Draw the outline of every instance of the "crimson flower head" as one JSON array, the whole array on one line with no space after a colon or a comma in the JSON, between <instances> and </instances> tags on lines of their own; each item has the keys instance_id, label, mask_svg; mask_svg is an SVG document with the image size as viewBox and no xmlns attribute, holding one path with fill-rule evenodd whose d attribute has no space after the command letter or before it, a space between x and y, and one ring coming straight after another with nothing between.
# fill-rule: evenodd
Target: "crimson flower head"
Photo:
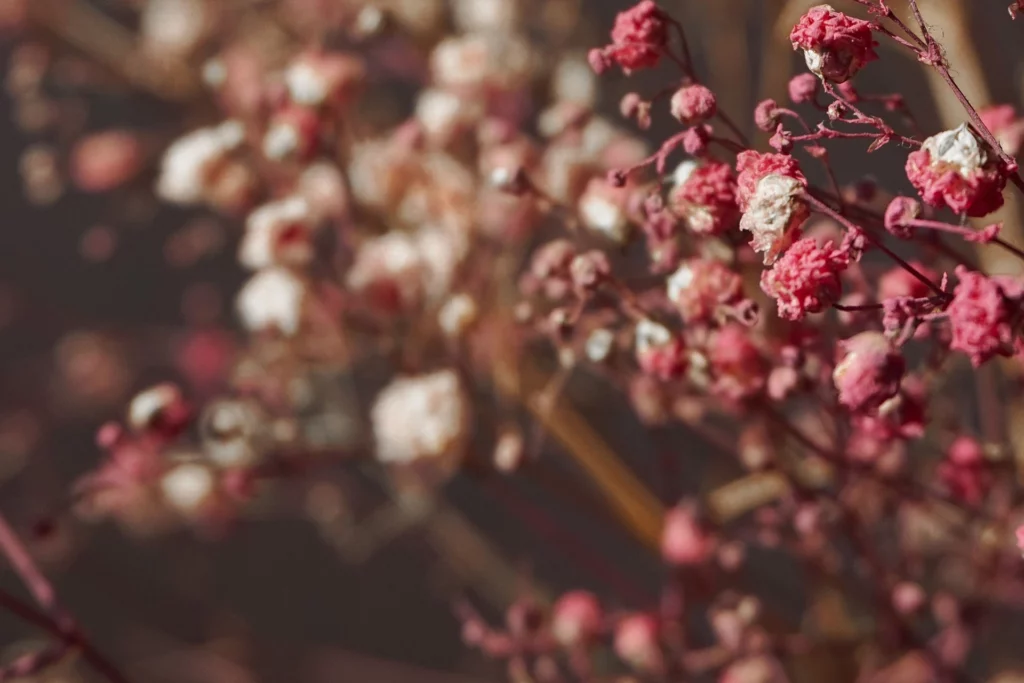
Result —
<instances>
[{"instance_id":1,"label":"crimson flower head","mask_svg":"<svg viewBox=\"0 0 1024 683\"><path fill-rule=\"evenodd\" d=\"M791 31L790 38L794 50L802 50L809 70L824 80L841 83L850 79L866 64L878 58L874 50L877 43L874 39L870 22L850 17L826 4L810 8L801 18Z\"/></svg>"},{"instance_id":2,"label":"crimson flower head","mask_svg":"<svg viewBox=\"0 0 1024 683\"><path fill-rule=\"evenodd\" d=\"M998 156L981 141L965 123L958 128L940 133L927 139L920 149L910 154L906 164L906 175L928 205L939 207L947 207L958 213L966 213L971 216L985 216L1003 205L1002 192L1006 184L1007 176Z\"/></svg>"},{"instance_id":3,"label":"crimson flower head","mask_svg":"<svg viewBox=\"0 0 1024 683\"><path fill-rule=\"evenodd\" d=\"M761 289L777 300L779 316L788 320L800 320L808 314L820 312L837 301L842 293L840 274L849 264L849 255L840 249L835 249L830 242L820 247L814 238L804 238L795 242L779 259L772 268L763 272L761 278Z\"/></svg>"},{"instance_id":4,"label":"crimson flower head","mask_svg":"<svg viewBox=\"0 0 1024 683\"><path fill-rule=\"evenodd\" d=\"M967 354L975 368L996 355L1008 355L1011 351L1014 338L1014 322L1019 317L1018 311L1024 288L1021 284L1004 277L990 277L961 266L955 271L960 281L955 289L953 299L946 310L951 327L950 348Z\"/></svg>"},{"instance_id":5,"label":"crimson flower head","mask_svg":"<svg viewBox=\"0 0 1024 683\"><path fill-rule=\"evenodd\" d=\"M643 0L635 6L618 14L611 35L612 43L601 52L607 61L616 63L627 73L640 69L655 66L660 59L662 51L668 40L668 27L666 15L653 0Z\"/></svg>"}]
</instances>

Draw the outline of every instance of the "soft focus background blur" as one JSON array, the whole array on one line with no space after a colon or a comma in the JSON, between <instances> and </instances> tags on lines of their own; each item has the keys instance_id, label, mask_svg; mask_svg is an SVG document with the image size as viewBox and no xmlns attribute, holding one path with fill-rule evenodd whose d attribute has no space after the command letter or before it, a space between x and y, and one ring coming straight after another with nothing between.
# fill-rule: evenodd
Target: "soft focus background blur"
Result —
<instances>
[{"instance_id":1,"label":"soft focus background blur","mask_svg":"<svg viewBox=\"0 0 1024 683\"><path fill-rule=\"evenodd\" d=\"M546 478L528 484L461 477L450 484L450 503L358 557L339 552L308 518L308 510L335 505L336 487L283 484L279 495L294 504L256 513L223 538L206 540L186 533L146 540L129 539L111 525L58 525L36 544L66 603L104 650L141 681L296 682L478 681L503 679L502 668L464 651L450 604L463 589L494 602L513 596L526 580L555 589L582 585L613 593L621 606L657 595L658 560L606 514L597 495L567 505L560 480L580 476L553 444ZM70 482L97 462L94 431L101 422L119 417L130 394L156 380L182 378L195 357L224 375L235 337L230 301L243 277L234 257L236 229L207 215L160 207L150 198L151 171L139 182L108 195L88 196L65 186L48 165L60 164L68 139L38 139L31 130L38 117L56 116L68 132L128 124L150 129L155 152L204 110L144 93L113 88L60 111L62 99L18 104L5 95L0 146L0 178L3 212L0 230L0 508L23 528L63 510ZM759 98L785 99L786 80L801 65L786 41L790 25L812 3L775 0L663 0L662 6L683 21L689 30L699 70L719 95L719 104L752 133L751 112ZM956 76L977 104L1008 102L1024 107L1024 21L1009 22L1003 0L930 0L925 7L948 51ZM717 465L686 449L685 433L643 431L620 399L602 390L600 379L577 376L566 391L611 447L666 501L714 486ZM932 96L931 83L918 65L884 45L882 61L866 69L858 84L863 92L903 94L928 132L959 120L959 110ZM616 12L632 4L626 0L578 0L580 21L570 40L582 47L601 42ZM650 92L658 87L658 72L633 78L607 77L602 101L612 116L626 89ZM796 573L769 563L748 580L774 582L781 614L800 579ZM883 149L870 167L886 184L904 186L901 151ZM68 40L43 25L27 29L42 44L75 42L71 55L86 56L96 40ZM31 634L0 611L0 650L19 647ZM861 153L833 157L841 182L858 178L867 171ZM85 60L67 58L57 65L71 89ZM559 523L540 539L532 512L538 506ZM683 464L670 471L658 465L666 452L684 453ZM5 33L4 61L26 35ZM19 3L0 0L0 22L13 16ZM664 118L647 133L653 142L667 136ZM0 583L16 591L16 579L0 567ZM210 395L219 385L192 386L192 395ZM86 0L48 1L57 10Z\"/></svg>"}]
</instances>

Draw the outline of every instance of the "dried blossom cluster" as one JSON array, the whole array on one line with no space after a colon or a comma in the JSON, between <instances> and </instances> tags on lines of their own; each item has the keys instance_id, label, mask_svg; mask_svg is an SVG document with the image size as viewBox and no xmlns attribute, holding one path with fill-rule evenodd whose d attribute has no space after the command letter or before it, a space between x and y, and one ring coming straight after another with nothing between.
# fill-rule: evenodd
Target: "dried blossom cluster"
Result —
<instances>
[{"instance_id":1,"label":"dried blossom cluster","mask_svg":"<svg viewBox=\"0 0 1024 683\"><path fill-rule=\"evenodd\" d=\"M76 511L91 520L109 516L132 531L153 533L184 524L223 532L282 478L316 478L319 466L362 459L399 510L423 514L453 477L538 476L548 431L579 460L620 521L654 551L666 574L659 596L647 601L572 587L548 603L530 591L505 608L505 625L492 626L465 601L456 607L467 645L506 663L514 681L596 681L626 669L650 680L783 683L800 655L827 642L830 627L857 644L856 681L961 681L985 647L973 638L990 603L1019 592L1024 509L1019 505L1010 425L974 406L1019 399L1024 273L989 273L986 254L1024 258L1015 217L986 218L1024 186L1014 158L1024 139L1024 121L1010 107L966 108L962 125L925 137L901 94L864 94L853 83L885 39L953 83L953 75L925 21L908 26L878 0L858 0L868 20L819 4L800 16L789 36L809 69L788 82L789 105L766 99L736 123L697 68L684 25L654 0L642 0L616 16L606 45L562 51L537 41L541 18L513 0L425 0L409 3L287 3L288 30L211 31L213 18L156 1L140 24L147 51L178 64L204 61L197 77L218 114L164 146L153 188L158 199L239 226L231 241L246 279L233 304L246 341L227 379L195 410L178 384L159 384L133 397L125 421L99 430L100 461L75 487ZM713 458L713 477L729 480L709 491L665 466L666 508L584 432L564 400L578 371L625 398L654 441L675 429ZM140 179L147 151L140 138L115 131L82 139L70 161L72 180L86 193L112 190ZM906 154L905 176L917 197L900 196L866 181L840 183L834 141ZM800 567L806 580L795 619L772 614L772 586L742 579L768 556ZM656 94L627 93L616 120L598 110L600 78L614 65L627 77L645 68L665 81ZM375 96L411 81L417 85L409 104L390 111ZM659 118L676 131L652 149L640 134ZM28 176L53 179L52 158L36 155ZM590 563L567 545L556 549L578 565ZM763 150L744 133L753 127L767 134ZM216 353L199 344L193 366ZM977 396L963 379L978 369ZM702 495L676 501L683 488Z\"/></svg>"}]
</instances>

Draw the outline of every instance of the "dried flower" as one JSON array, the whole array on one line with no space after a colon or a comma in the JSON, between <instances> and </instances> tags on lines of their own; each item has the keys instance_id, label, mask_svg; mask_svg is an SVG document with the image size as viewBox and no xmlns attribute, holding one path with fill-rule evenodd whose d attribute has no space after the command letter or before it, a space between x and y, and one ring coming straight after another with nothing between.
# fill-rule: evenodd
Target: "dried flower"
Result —
<instances>
[{"instance_id":1,"label":"dried flower","mask_svg":"<svg viewBox=\"0 0 1024 683\"><path fill-rule=\"evenodd\" d=\"M906 167L907 176L927 204L938 207L946 206L954 211L972 216L983 216L999 208L1003 203L1002 193L1007 178L999 160L971 130L965 123L957 128L938 134L927 139L921 148L908 156Z\"/></svg>"},{"instance_id":2,"label":"dried flower","mask_svg":"<svg viewBox=\"0 0 1024 683\"><path fill-rule=\"evenodd\" d=\"M878 44L874 39L870 22L853 18L826 5L811 7L800 19L789 34L794 50L802 50L809 70L821 78L837 83L843 83L850 79L866 64L877 59L874 47Z\"/></svg>"},{"instance_id":3,"label":"dried flower","mask_svg":"<svg viewBox=\"0 0 1024 683\"><path fill-rule=\"evenodd\" d=\"M743 214L740 221L740 228L752 234L751 246L755 251L764 253L765 264L771 263L792 241L794 232L810 213L800 196L808 184L796 161L790 156L778 154L763 154L746 150L737 157L737 196L739 207Z\"/></svg>"},{"instance_id":4,"label":"dried flower","mask_svg":"<svg viewBox=\"0 0 1024 683\"><path fill-rule=\"evenodd\" d=\"M470 407L457 373L452 370L442 370L427 375L399 377L394 380L378 394L371 412L377 459L386 464L409 464L421 459L434 460L457 460L461 455L469 430Z\"/></svg>"},{"instance_id":5,"label":"dried flower","mask_svg":"<svg viewBox=\"0 0 1024 683\"><path fill-rule=\"evenodd\" d=\"M855 412L873 411L898 393L905 366L904 358L882 333L867 330L839 343L843 356L833 370L833 380L839 393L839 402Z\"/></svg>"},{"instance_id":6,"label":"dried flower","mask_svg":"<svg viewBox=\"0 0 1024 683\"><path fill-rule=\"evenodd\" d=\"M842 292L840 275L849 263L848 256L840 250L834 249L830 242L820 247L814 238L804 238L794 243L770 269L763 272L761 278L761 288L770 296L776 299L780 317L790 320L800 320L808 314L820 312L838 300Z\"/></svg>"}]
</instances>

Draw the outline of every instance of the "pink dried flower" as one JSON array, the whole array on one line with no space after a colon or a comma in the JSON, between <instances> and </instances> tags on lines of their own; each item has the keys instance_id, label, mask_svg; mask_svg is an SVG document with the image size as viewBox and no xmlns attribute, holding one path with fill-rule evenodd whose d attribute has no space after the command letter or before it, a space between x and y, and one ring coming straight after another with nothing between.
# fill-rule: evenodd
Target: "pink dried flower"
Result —
<instances>
[{"instance_id":1,"label":"pink dried flower","mask_svg":"<svg viewBox=\"0 0 1024 683\"><path fill-rule=\"evenodd\" d=\"M670 102L671 115L684 125L693 125L714 117L717 112L717 102L715 94L708 87L698 84L693 84L679 89L673 95Z\"/></svg>"},{"instance_id":2,"label":"pink dried flower","mask_svg":"<svg viewBox=\"0 0 1024 683\"><path fill-rule=\"evenodd\" d=\"M666 513L661 537L661 554L664 561L670 565L679 566L701 564L711 557L714 543L702 527L696 515L696 511L693 505L684 503L674 507Z\"/></svg>"},{"instance_id":3,"label":"pink dried flower","mask_svg":"<svg viewBox=\"0 0 1024 683\"><path fill-rule=\"evenodd\" d=\"M788 93L791 100L794 104L799 104L814 101L820 88L819 80L812 74L803 73L793 77L789 82L788 87Z\"/></svg>"},{"instance_id":4,"label":"pink dried flower","mask_svg":"<svg viewBox=\"0 0 1024 683\"><path fill-rule=\"evenodd\" d=\"M909 154L905 170L910 181L929 205L939 207L946 206L958 213L966 213L971 216L983 216L999 208L1003 203L1002 193L1007 177L999 159L971 130L966 124L926 139L921 149Z\"/></svg>"},{"instance_id":5,"label":"pink dried flower","mask_svg":"<svg viewBox=\"0 0 1024 683\"><path fill-rule=\"evenodd\" d=\"M760 350L751 338L750 329L737 323L731 323L716 331L711 338L707 351L712 370L713 382L712 389L715 394L731 401L738 401L750 398L762 390L766 383L768 366Z\"/></svg>"},{"instance_id":6,"label":"pink dried flower","mask_svg":"<svg viewBox=\"0 0 1024 683\"><path fill-rule=\"evenodd\" d=\"M953 298L946 310L951 328L950 348L967 354L976 368L995 355L1009 355L1014 341L1016 314L1022 294L1020 284L1006 278L992 277L960 267L955 271L960 281L954 290Z\"/></svg>"},{"instance_id":7,"label":"pink dried flower","mask_svg":"<svg viewBox=\"0 0 1024 683\"><path fill-rule=\"evenodd\" d=\"M670 301L676 305L684 321L688 323L708 323L721 318L724 309L733 308L744 300L742 277L719 261L708 259L690 259L683 262L678 268L666 281L667 294Z\"/></svg>"},{"instance_id":8,"label":"pink dried flower","mask_svg":"<svg viewBox=\"0 0 1024 683\"><path fill-rule=\"evenodd\" d=\"M552 608L551 631L553 636L563 647L577 647L586 645L594 639L601 631L604 617L602 608L596 596L587 591L575 590L562 595Z\"/></svg>"},{"instance_id":9,"label":"pink dried flower","mask_svg":"<svg viewBox=\"0 0 1024 683\"><path fill-rule=\"evenodd\" d=\"M800 320L808 314L820 312L838 300L842 292L840 275L849 263L848 254L833 248L830 242L820 247L813 238L804 238L794 243L779 259L772 268L763 272L761 278L761 288L771 297L776 298L780 317L790 320Z\"/></svg>"},{"instance_id":10,"label":"pink dried flower","mask_svg":"<svg viewBox=\"0 0 1024 683\"><path fill-rule=\"evenodd\" d=\"M1018 547L1024 555L1024 525L1022 525L1017 527L1015 531L1016 542Z\"/></svg>"},{"instance_id":11,"label":"pink dried flower","mask_svg":"<svg viewBox=\"0 0 1024 683\"><path fill-rule=\"evenodd\" d=\"M709 161L701 166L684 162L677 171L675 177L676 186L669 198L673 212L685 220L688 227L695 233L703 235L720 235L732 228L739 214L736 202L736 181L732 168L727 164L715 161Z\"/></svg>"},{"instance_id":12,"label":"pink dried flower","mask_svg":"<svg viewBox=\"0 0 1024 683\"><path fill-rule=\"evenodd\" d=\"M614 651L625 662L634 668L641 671L657 671L662 667L663 661L659 638L660 627L655 617L645 614L632 614L622 619L616 626L614 638Z\"/></svg>"},{"instance_id":13,"label":"pink dried flower","mask_svg":"<svg viewBox=\"0 0 1024 683\"><path fill-rule=\"evenodd\" d=\"M911 198L899 196L893 199L887 207L884 216L884 224L887 230L896 237L903 239L910 239L913 235L913 227L906 224L918 218L921 212L921 203Z\"/></svg>"},{"instance_id":14,"label":"pink dried flower","mask_svg":"<svg viewBox=\"0 0 1024 683\"><path fill-rule=\"evenodd\" d=\"M939 465L938 475L952 496L971 504L976 504L982 501L992 483L992 477L981 445L974 439L968 436L959 436L948 448L945 460Z\"/></svg>"},{"instance_id":15,"label":"pink dried flower","mask_svg":"<svg viewBox=\"0 0 1024 683\"><path fill-rule=\"evenodd\" d=\"M854 18L835 10L830 5L820 5L810 9L800 19L789 34L794 50L802 50L809 70L823 79L842 84L851 78L866 64L878 58L874 50L877 43L874 39L870 22Z\"/></svg>"},{"instance_id":16,"label":"pink dried flower","mask_svg":"<svg viewBox=\"0 0 1024 683\"><path fill-rule=\"evenodd\" d=\"M644 319L637 323L635 330L636 357L641 370L645 373L662 381L668 381L681 378L688 368L688 351L685 343L679 335L674 334L666 327L653 321Z\"/></svg>"},{"instance_id":17,"label":"pink dried flower","mask_svg":"<svg viewBox=\"0 0 1024 683\"><path fill-rule=\"evenodd\" d=\"M1011 156L1016 156L1024 146L1024 118L1018 115L1012 104L1002 104L979 109L979 114L984 124L993 134L1004 151Z\"/></svg>"},{"instance_id":18,"label":"pink dried flower","mask_svg":"<svg viewBox=\"0 0 1024 683\"><path fill-rule=\"evenodd\" d=\"M770 263L791 242L794 232L809 214L808 208L800 196L808 184L795 159L789 156L780 154L763 154L752 151L746 151L739 154L737 161L737 195L739 207L743 213L740 223L740 228L752 234L751 247L758 252L764 252L764 263Z\"/></svg>"},{"instance_id":19,"label":"pink dried flower","mask_svg":"<svg viewBox=\"0 0 1024 683\"><path fill-rule=\"evenodd\" d=\"M127 131L108 131L90 135L77 142L73 148L69 162L71 176L77 187L85 192L106 192L124 184L133 178L141 170L144 159L142 146L137 135Z\"/></svg>"},{"instance_id":20,"label":"pink dried flower","mask_svg":"<svg viewBox=\"0 0 1024 683\"><path fill-rule=\"evenodd\" d=\"M880 277L878 281L878 298L883 300L894 298L923 298L933 294L932 290L923 282L901 266L894 266ZM917 261L911 261L910 265L929 280L934 281L938 280L938 274L930 268Z\"/></svg>"},{"instance_id":21,"label":"pink dried flower","mask_svg":"<svg viewBox=\"0 0 1024 683\"><path fill-rule=\"evenodd\" d=\"M656 65L668 40L668 30L667 17L653 0L643 0L635 6L617 15L611 34L612 44L605 50L609 59L619 65L626 73Z\"/></svg>"},{"instance_id":22,"label":"pink dried flower","mask_svg":"<svg viewBox=\"0 0 1024 683\"><path fill-rule=\"evenodd\" d=\"M833 379L839 394L839 402L855 412L867 412L875 410L883 403L897 394L905 367L905 360L882 333L867 330L843 341L839 345L844 355L833 371Z\"/></svg>"},{"instance_id":23,"label":"pink dried flower","mask_svg":"<svg viewBox=\"0 0 1024 683\"><path fill-rule=\"evenodd\" d=\"M778 103L772 99L765 99L758 103L754 112L754 121L757 128L762 131L767 132L773 131L779 123Z\"/></svg>"}]
</instances>

